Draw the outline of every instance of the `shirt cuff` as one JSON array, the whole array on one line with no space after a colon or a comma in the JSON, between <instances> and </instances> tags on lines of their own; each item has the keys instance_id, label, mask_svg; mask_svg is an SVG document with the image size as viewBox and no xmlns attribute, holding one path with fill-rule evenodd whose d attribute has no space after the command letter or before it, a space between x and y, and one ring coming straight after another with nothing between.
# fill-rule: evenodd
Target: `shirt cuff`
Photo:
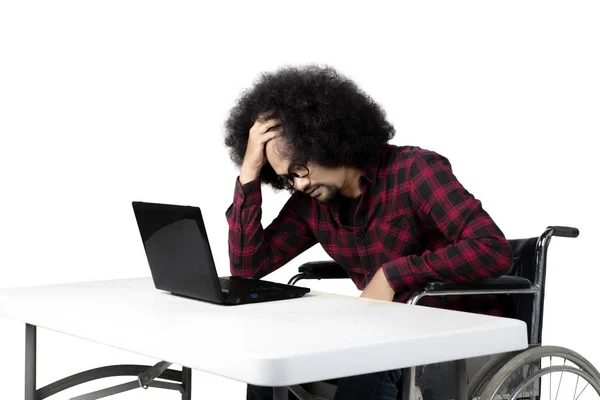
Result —
<instances>
[{"instance_id":1,"label":"shirt cuff","mask_svg":"<svg viewBox=\"0 0 600 400\"><path fill-rule=\"evenodd\" d=\"M236 179L236 184L234 196L235 203L240 206L244 205L245 206L260 204L262 200L261 191L260 180L260 176L255 179L242 185L239 180L239 175Z\"/></svg>"},{"instance_id":2,"label":"shirt cuff","mask_svg":"<svg viewBox=\"0 0 600 400\"><path fill-rule=\"evenodd\" d=\"M383 272L390 286L394 291L395 293L404 292L417 285L417 278L412 274L411 270L412 266L411 262L411 258L416 256L405 256L382 265Z\"/></svg>"}]
</instances>

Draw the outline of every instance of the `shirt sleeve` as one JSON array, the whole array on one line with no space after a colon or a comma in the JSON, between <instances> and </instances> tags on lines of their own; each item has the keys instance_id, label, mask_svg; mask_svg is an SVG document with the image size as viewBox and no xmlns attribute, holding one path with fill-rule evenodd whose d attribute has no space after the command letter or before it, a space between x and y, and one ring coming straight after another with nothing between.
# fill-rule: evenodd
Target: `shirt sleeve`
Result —
<instances>
[{"instance_id":1,"label":"shirt sleeve","mask_svg":"<svg viewBox=\"0 0 600 400\"><path fill-rule=\"evenodd\" d=\"M225 213L229 226L228 243L231 275L258 279L274 271L317 243L317 241L305 219L306 204L304 199L300 198L297 193L293 194L276 217L264 230L261 222L262 212L262 198L259 178L243 185L236 178L236 183L233 202Z\"/></svg>"},{"instance_id":2,"label":"shirt sleeve","mask_svg":"<svg viewBox=\"0 0 600 400\"><path fill-rule=\"evenodd\" d=\"M384 272L389 284L396 292L400 292L423 287L428 281L461 282L476 281L498 277L509 273L512 268L512 250L503 233L483 208L480 201L467 191L454 175L448 159L432 151L426 151L414 159L409 168L408 175L410 198L419 217L424 223L435 226L450 244L435 250L426 250L420 255L411 255L399 258L382 265Z\"/></svg>"}]
</instances>

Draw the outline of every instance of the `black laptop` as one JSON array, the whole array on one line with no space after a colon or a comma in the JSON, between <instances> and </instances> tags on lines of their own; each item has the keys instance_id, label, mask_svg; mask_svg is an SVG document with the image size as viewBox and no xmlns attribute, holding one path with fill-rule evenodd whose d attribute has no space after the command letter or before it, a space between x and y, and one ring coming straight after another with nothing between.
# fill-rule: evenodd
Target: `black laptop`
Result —
<instances>
[{"instance_id":1,"label":"black laptop","mask_svg":"<svg viewBox=\"0 0 600 400\"><path fill-rule=\"evenodd\" d=\"M300 297L311 291L309 288L300 287L261 280L237 277L218 277L201 212L199 207L133 201L132 204L153 279L156 288L176 295L224 305L235 305L287 299Z\"/></svg>"}]
</instances>

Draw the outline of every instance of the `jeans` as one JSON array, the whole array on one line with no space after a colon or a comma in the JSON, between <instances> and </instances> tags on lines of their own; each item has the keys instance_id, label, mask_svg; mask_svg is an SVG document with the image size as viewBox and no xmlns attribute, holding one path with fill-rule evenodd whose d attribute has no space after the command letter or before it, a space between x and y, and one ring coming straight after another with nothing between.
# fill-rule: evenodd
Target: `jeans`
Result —
<instances>
[{"instance_id":1,"label":"jeans","mask_svg":"<svg viewBox=\"0 0 600 400\"><path fill-rule=\"evenodd\" d=\"M398 386L402 373L400 369L398 370L393 370L341 378L337 380L337 389L335 395L334 400L395 400L398 398ZM248 384L247 389L247 400L273 400L273 388ZM297 399L290 391L288 399L293 400Z\"/></svg>"}]
</instances>

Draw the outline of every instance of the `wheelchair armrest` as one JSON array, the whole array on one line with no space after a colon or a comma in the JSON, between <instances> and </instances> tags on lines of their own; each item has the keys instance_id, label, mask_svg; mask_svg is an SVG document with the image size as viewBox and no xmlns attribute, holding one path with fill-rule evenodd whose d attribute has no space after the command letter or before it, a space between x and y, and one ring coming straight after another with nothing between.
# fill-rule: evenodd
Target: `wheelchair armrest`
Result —
<instances>
[{"instance_id":1,"label":"wheelchair armrest","mask_svg":"<svg viewBox=\"0 0 600 400\"><path fill-rule=\"evenodd\" d=\"M496 278L478 282L460 283L454 283L435 281L427 283L425 289L428 292L443 291L458 291L481 290L497 290L527 289L531 288L531 282L527 279L522 277L507 275Z\"/></svg>"},{"instance_id":2,"label":"wheelchair armrest","mask_svg":"<svg viewBox=\"0 0 600 400\"><path fill-rule=\"evenodd\" d=\"M303 279L334 279L349 278L347 274L343 268L337 263L333 261L316 261L314 262L309 262L302 264L299 268L300 273L304 274Z\"/></svg>"}]
</instances>

